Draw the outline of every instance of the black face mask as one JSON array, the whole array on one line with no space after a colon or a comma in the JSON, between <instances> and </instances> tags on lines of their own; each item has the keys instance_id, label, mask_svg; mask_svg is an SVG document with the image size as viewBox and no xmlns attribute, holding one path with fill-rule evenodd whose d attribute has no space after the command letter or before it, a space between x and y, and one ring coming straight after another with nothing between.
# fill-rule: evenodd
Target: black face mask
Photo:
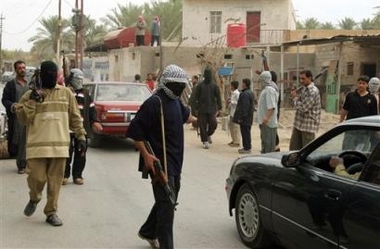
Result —
<instances>
[{"instance_id":1,"label":"black face mask","mask_svg":"<svg viewBox=\"0 0 380 249\"><path fill-rule=\"evenodd\" d=\"M186 86L186 84L184 83L174 82L170 82L166 84L166 87L172 91L174 95L178 97L181 96L182 93Z\"/></svg>"},{"instance_id":2,"label":"black face mask","mask_svg":"<svg viewBox=\"0 0 380 249\"><path fill-rule=\"evenodd\" d=\"M48 72L50 73L41 73L40 77L41 77L42 88L51 89L55 87L56 85L57 78L57 74L56 73L52 73Z\"/></svg>"}]
</instances>

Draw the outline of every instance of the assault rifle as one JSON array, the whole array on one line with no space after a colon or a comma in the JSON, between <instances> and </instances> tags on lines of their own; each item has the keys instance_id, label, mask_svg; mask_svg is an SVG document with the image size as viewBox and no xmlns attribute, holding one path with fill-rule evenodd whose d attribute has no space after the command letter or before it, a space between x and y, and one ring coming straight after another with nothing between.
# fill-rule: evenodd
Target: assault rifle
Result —
<instances>
[{"instance_id":1,"label":"assault rifle","mask_svg":"<svg viewBox=\"0 0 380 249\"><path fill-rule=\"evenodd\" d=\"M31 83L29 85L29 89L33 91L31 92L30 96L30 99L34 100L39 103L41 103L43 102L45 98L42 92L42 84L40 76L40 69L37 68L34 73L31 79Z\"/></svg>"},{"instance_id":2,"label":"assault rifle","mask_svg":"<svg viewBox=\"0 0 380 249\"><path fill-rule=\"evenodd\" d=\"M61 51L62 57L62 71L64 79L66 85L69 84L69 78L68 80L69 76L67 65L65 54L65 51L63 50Z\"/></svg>"},{"instance_id":3,"label":"assault rifle","mask_svg":"<svg viewBox=\"0 0 380 249\"><path fill-rule=\"evenodd\" d=\"M176 205L176 195L168 182L168 179L164 171L160 162L161 161L154 161L154 165L155 173L154 177L152 177L152 184L156 184L158 182L163 186L166 194L173 205ZM155 156L155 155L151 146L149 142L144 140L144 144L146 148L150 154ZM142 174L142 178L148 178L148 176L149 172L144 168Z\"/></svg>"}]
</instances>

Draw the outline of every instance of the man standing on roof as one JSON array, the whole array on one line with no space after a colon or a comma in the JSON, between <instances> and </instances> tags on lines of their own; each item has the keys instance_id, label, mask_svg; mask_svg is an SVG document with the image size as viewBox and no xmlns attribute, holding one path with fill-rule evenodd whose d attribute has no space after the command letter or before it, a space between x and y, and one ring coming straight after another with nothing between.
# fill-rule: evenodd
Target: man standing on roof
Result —
<instances>
[{"instance_id":1,"label":"man standing on roof","mask_svg":"<svg viewBox=\"0 0 380 249\"><path fill-rule=\"evenodd\" d=\"M136 40L136 45L139 46L144 46L145 44L145 37L146 23L143 16L141 15L137 17L139 18L138 19L135 26Z\"/></svg>"}]
</instances>

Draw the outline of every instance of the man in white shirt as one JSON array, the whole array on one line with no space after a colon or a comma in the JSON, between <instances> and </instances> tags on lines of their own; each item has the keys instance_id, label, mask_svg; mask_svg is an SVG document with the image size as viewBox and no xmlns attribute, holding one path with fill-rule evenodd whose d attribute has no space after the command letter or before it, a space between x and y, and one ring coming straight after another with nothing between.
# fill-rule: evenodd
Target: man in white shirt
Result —
<instances>
[{"instance_id":1,"label":"man in white shirt","mask_svg":"<svg viewBox=\"0 0 380 249\"><path fill-rule=\"evenodd\" d=\"M232 140L228 145L232 147L239 147L240 145L240 136L241 138L240 132L240 128L239 124L233 122L233 118L236 108L240 93L238 89L239 83L238 81L232 81L231 84L231 93L232 91L231 97L229 100L228 109L229 107L229 120L228 125Z\"/></svg>"}]
</instances>

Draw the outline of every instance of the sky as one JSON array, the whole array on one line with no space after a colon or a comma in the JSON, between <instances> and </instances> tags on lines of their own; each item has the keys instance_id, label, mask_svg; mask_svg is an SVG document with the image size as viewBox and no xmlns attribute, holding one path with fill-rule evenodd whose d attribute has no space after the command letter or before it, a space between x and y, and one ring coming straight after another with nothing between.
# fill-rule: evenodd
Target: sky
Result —
<instances>
[{"instance_id":1,"label":"sky","mask_svg":"<svg viewBox=\"0 0 380 249\"><path fill-rule=\"evenodd\" d=\"M36 29L40 27L39 20L43 17L47 18L54 15L58 15L58 0L1 0L0 13L4 19L2 21L2 49L12 50L17 49L25 51L29 51L32 46L27 40L36 34ZM336 24L345 17L351 17L356 21L360 21L365 18L372 18L380 9L380 0L292 0L296 15L297 20L301 21L313 17L322 23L329 22ZM152 0L83 0L83 6L84 13L92 18L97 20L111 13L112 9L117 8L118 4L124 5L131 3L140 5L143 3L148 3ZM72 16L72 10L75 6L75 0L62 0L62 17L67 18Z\"/></svg>"}]
</instances>

